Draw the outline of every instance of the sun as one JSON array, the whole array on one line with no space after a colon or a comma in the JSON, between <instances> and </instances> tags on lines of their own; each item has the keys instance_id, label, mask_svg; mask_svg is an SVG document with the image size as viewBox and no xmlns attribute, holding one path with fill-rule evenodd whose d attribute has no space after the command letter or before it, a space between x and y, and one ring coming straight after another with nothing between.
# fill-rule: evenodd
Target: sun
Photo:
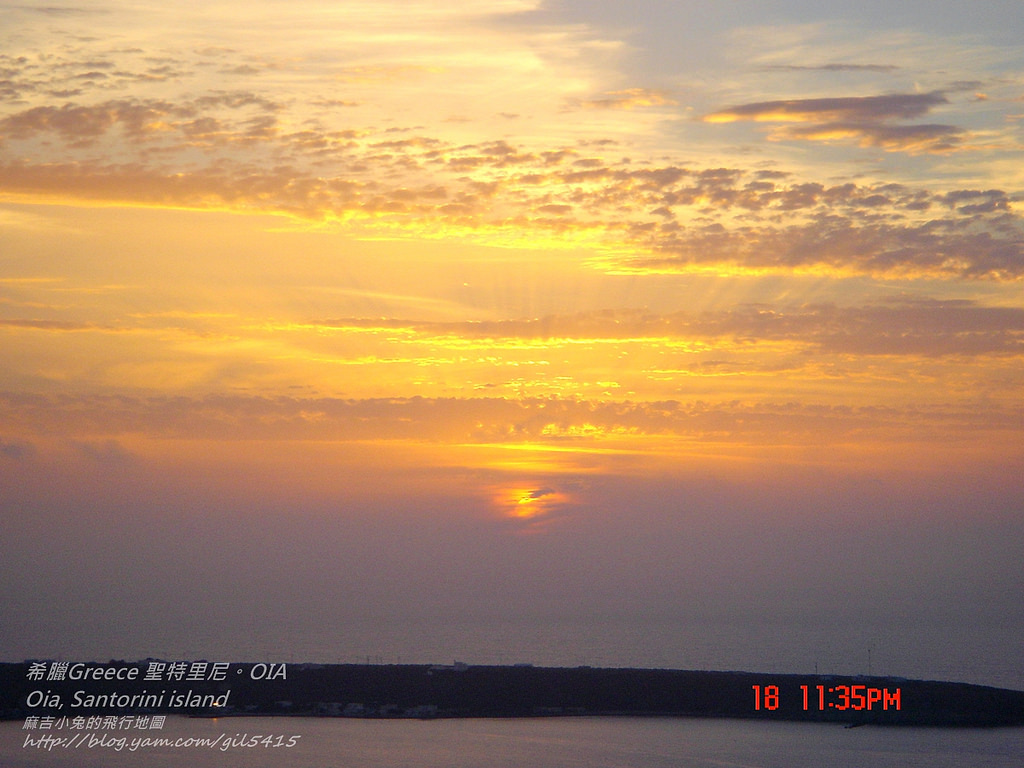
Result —
<instances>
[{"instance_id":1,"label":"sun","mask_svg":"<svg viewBox=\"0 0 1024 768\"><path fill-rule=\"evenodd\" d=\"M496 506L504 516L524 520L538 519L550 516L555 511L566 503L569 499L568 495L548 486L542 486L533 488L519 486L511 488L505 487L496 490L494 501Z\"/></svg>"}]
</instances>

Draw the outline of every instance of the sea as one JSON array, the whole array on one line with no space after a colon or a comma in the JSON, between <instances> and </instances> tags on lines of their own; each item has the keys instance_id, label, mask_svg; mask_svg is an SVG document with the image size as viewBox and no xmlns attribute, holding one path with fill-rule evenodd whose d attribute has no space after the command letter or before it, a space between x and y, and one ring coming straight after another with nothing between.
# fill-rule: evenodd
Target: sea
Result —
<instances>
[{"instance_id":1,"label":"sea","mask_svg":"<svg viewBox=\"0 0 1024 768\"><path fill-rule=\"evenodd\" d=\"M1019 768L1024 760L1024 728L956 729L877 727L844 728L840 725L695 718L563 717L500 719L373 720L367 719L278 717L208 719L169 717L161 730L111 732L73 747L38 745L40 731L27 732L19 722L0 722L0 764L8 768L215 768L587 768Z\"/></svg>"}]
</instances>

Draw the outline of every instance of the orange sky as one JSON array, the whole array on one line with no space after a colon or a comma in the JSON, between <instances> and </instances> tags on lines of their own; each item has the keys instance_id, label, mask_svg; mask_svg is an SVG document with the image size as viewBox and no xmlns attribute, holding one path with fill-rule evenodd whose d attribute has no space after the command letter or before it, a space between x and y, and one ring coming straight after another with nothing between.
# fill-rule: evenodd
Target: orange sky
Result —
<instances>
[{"instance_id":1,"label":"orange sky","mask_svg":"<svg viewBox=\"0 0 1024 768\"><path fill-rule=\"evenodd\" d=\"M183 9L158 3L7 6L0 67L0 480L11 489L2 514L19 518L20 546L80 513L104 516L126 482L142 516L175 516L174 487L213 517L255 505L259 515L328 515L368 537L372 515L494 527L499 538L561 536L561 556L601 545L583 532L641 525L671 541L699 483L702 509L731 519L711 538L722 548L736 526L757 530L780 514L786 526L832 514L818 503L829 484L859 489L856 519L874 521L888 493L906 489L888 526L953 526L982 488L985 505L970 508L987 526L973 556L1020 524L1019 474L1024 467L1024 225L1021 218L1021 48L1001 16L951 9L880 31L868 13L791 2L739 22L717 11L699 22L680 3L673 18L652 2L627 21L609 4L546 4L529 0L249 3L227 1ZM960 502L935 509L932 489L947 483ZM758 510L758 497L780 505L789 493L790 513ZM640 497L637 515L609 500ZM738 514L732 489L753 506Z\"/></svg>"}]
</instances>

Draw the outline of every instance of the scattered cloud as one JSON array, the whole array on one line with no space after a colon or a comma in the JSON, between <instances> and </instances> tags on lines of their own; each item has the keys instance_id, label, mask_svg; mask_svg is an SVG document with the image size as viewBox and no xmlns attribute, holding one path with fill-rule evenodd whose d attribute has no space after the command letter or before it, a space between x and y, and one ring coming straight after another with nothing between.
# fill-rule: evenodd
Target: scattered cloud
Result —
<instances>
[{"instance_id":1,"label":"scattered cloud","mask_svg":"<svg viewBox=\"0 0 1024 768\"><path fill-rule=\"evenodd\" d=\"M1024 225L1008 192L997 189L938 192L899 184L827 184L741 168L632 167L624 163L583 156L573 147L539 154L504 141L456 147L428 137L382 142L351 135L332 136L308 134L265 139L292 150L294 163L267 168L224 159L215 165L170 172L142 161L107 165L86 161L5 164L2 168L0 191L9 195L284 214L313 222L345 221L348 228L485 242L520 233L539 243L539 234L588 237L599 249L602 243L621 254L594 262L614 271L695 271L725 268L780 272L830 270L843 275L861 274L899 279L926 276L938 279L1015 281L1024 277ZM892 126L860 133L863 142L954 146L957 137L927 126L905 130ZM304 165L303 153L345 152L333 175L318 174ZM193 140L227 142L216 123L188 124ZM246 129L244 141L255 141L263 126ZM633 252L621 255L625 243Z\"/></svg>"},{"instance_id":2,"label":"scattered cloud","mask_svg":"<svg viewBox=\"0 0 1024 768\"><path fill-rule=\"evenodd\" d=\"M770 137L775 140L841 141L853 139L862 147L877 147L890 151L900 151L912 154L929 153L941 154L955 151L963 147L966 133L954 126L937 124L898 126L836 122L802 127L786 127L773 132Z\"/></svg>"},{"instance_id":3,"label":"scattered cloud","mask_svg":"<svg viewBox=\"0 0 1024 768\"><path fill-rule=\"evenodd\" d=\"M67 16L82 15L107 12L99 9L92 9L75 6L48 6L18 5L12 7L12 10L31 13L36 13L51 16Z\"/></svg>"},{"instance_id":4,"label":"scattered cloud","mask_svg":"<svg viewBox=\"0 0 1024 768\"><path fill-rule=\"evenodd\" d=\"M945 300L897 297L877 304L859 307L840 307L830 303L795 306L744 305L724 311L684 312L657 314L639 310L607 310L520 320L439 322L353 318L320 321L314 324L316 328L402 330L422 335L425 339L466 338L499 341L514 339L560 341L644 341L653 344L673 339L706 341L727 338L747 343L789 341L820 352L871 355L997 355L1024 356L1024 309L1009 307L987 307L968 300Z\"/></svg>"},{"instance_id":5,"label":"scattered cloud","mask_svg":"<svg viewBox=\"0 0 1024 768\"><path fill-rule=\"evenodd\" d=\"M360 399L265 397L227 395L193 398L81 396L34 396L0 393L0 400L11 415L11 431L31 424L35 440L87 432L111 437L74 440L73 448L91 461L113 466L140 460L120 442L144 427L149 438L197 441L280 440L322 441L357 444L410 443L448 445L456 462L466 456L456 446L523 445L560 451L565 447L565 435L573 435L573 451L677 452L675 439L772 445L782 438L795 444L875 440L886 436L911 441L946 441L952 433L964 436L1012 431L1018 408L995 403L858 406L766 401L696 402L669 401L621 402L550 398L404 398ZM565 501L565 494L550 485L505 491L509 506L552 505Z\"/></svg>"},{"instance_id":6,"label":"scattered cloud","mask_svg":"<svg viewBox=\"0 0 1024 768\"><path fill-rule=\"evenodd\" d=\"M89 322L34 319L0 318L0 327L41 330L48 331L84 331L95 330L99 327Z\"/></svg>"},{"instance_id":7,"label":"scattered cloud","mask_svg":"<svg viewBox=\"0 0 1024 768\"><path fill-rule=\"evenodd\" d=\"M31 443L26 441L16 441L10 442L0 439L0 457L13 460L20 460L28 458L34 455L35 449Z\"/></svg>"},{"instance_id":8,"label":"scattered cloud","mask_svg":"<svg viewBox=\"0 0 1024 768\"><path fill-rule=\"evenodd\" d=\"M940 90L931 93L895 94L875 96L822 98L769 101L744 104L709 114L704 117L705 122L722 123L748 120L770 122L810 122L827 121L871 122L914 118L926 114L934 107L949 102Z\"/></svg>"},{"instance_id":9,"label":"scattered cloud","mask_svg":"<svg viewBox=\"0 0 1024 768\"><path fill-rule=\"evenodd\" d=\"M458 39L485 31L494 13L515 21L515 35L486 66L516 61L508 73L518 95L501 103L462 97L422 123L410 118L390 100L411 98L403 83L433 76L459 90L466 85L467 59L439 53L436 41L421 40L421 56L400 52L386 37L374 57L292 58L271 51L261 58L247 57L235 46L206 41L167 47L158 58L125 41L85 42L42 57L36 50L0 55L0 86L15 95L0 113L0 135L7 159L0 170L0 194L11 200L152 206L281 214L313 227L336 227L363 237L451 239L474 243L543 247L558 243L583 244L596 254L590 265L613 272L643 273L730 270L866 275L881 278L1014 281L1024 277L1022 223L1006 189L964 205L948 206L942 190L905 180L902 185L816 178L814 170L771 170L741 158L715 165L683 160L661 151L631 156L639 141L662 140L685 123L665 118L680 111L675 97L655 88L601 89L597 51L609 52L592 29L530 27L519 14L535 3L486 4L464 14L425 2L407 13L394 3L352 17L354 28L385 34L385 17L397 25L443 21ZM966 80L920 92L755 101L704 114L703 123L765 123L769 140L873 148L920 157L981 149L978 131L943 122L913 122L938 110L955 111L950 95L986 82ZM826 63L767 65L797 71L888 73L905 67L852 51ZM569 60L585 59L587 77L571 77ZM558 57L555 40L571 45L574 57ZM323 20L315 4L301 3L300 12ZM566 104L577 110L579 120L565 121ZM516 133L508 134L508 115L516 115Z\"/></svg>"},{"instance_id":10,"label":"scattered cloud","mask_svg":"<svg viewBox=\"0 0 1024 768\"><path fill-rule=\"evenodd\" d=\"M742 121L781 123L785 125L771 132L769 138L780 141L800 140L815 141L854 141L864 147L874 147L913 154L929 153L942 154L966 148L965 141L969 134L956 126L939 124L892 125L893 121L921 117L936 107L950 103L942 90L926 93L896 94L874 96L801 99L748 103L705 115L703 120L710 123L728 123Z\"/></svg>"},{"instance_id":11,"label":"scattered cloud","mask_svg":"<svg viewBox=\"0 0 1024 768\"><path fill-rule=\"evenodd\" d=\"M733 265L742 269L777 273L826 271L849 275L863 274L893 279L932 277L940 279L1016 281L1024 277L1024 232L1017 220L1000 221L990 229L981 221L949 217L910 222L865 221L860 217L822 214L809 223L779 228L740 228L729 230L713 225L664 233L656 241L652 238L651 247L665 256L643 257L619 265L625 269L690 271L700 269L702 265Z\"/></svg>"},{"instance_id":12,"label":"scattered cloud","mask_svg":"<svg viewBox=\"0 0 1024 768\"><path fill-rule=\"evenodd\" d=\"M640 88L612 92L601 98L586 100L573 100L574 105L590 109L613 109L630 110L639 108L674 105L675 101L662 92Z\"/></svg>"},{"instance_id":13,"label":"scattered cloud","mask_svg":"<svg viewBox=\"0 0 1024 768\"><path fill-rule=\"evenodd\" d=\"M886 73L894 72L901 69L898 65L878 64L832 63L817 65L767 64L762 68L769 71L812 71L835 72L863 72Z\"/></svg>"}]
</instances>

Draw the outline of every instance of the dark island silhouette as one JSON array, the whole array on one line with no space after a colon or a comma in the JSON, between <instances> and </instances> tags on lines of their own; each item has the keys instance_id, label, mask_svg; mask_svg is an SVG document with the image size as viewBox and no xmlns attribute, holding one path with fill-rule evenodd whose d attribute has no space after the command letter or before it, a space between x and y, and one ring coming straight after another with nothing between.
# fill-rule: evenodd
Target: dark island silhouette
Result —
<instances>
[{"instance_id":1,"label":"dark island silhouette","mask_svg":"<svg viewBox=\"0 0 1024 768\"><path fill-rule=\"evenodd\" d=\"M90 679L29 679L32 661L0 664L0 713L5 719L82 717L108 715L264 716L269 715L383 718L610 716L673 716L748 718L842 723L849 725L950 726L1024 726L1024 691L960 683L875 676L812 675L658 669L465 665L303 664L272 665L232 662L221 679L146 681L142 676L151 661L113 661L79 665L95 671Z\"/></svg>"}]
</instances>

